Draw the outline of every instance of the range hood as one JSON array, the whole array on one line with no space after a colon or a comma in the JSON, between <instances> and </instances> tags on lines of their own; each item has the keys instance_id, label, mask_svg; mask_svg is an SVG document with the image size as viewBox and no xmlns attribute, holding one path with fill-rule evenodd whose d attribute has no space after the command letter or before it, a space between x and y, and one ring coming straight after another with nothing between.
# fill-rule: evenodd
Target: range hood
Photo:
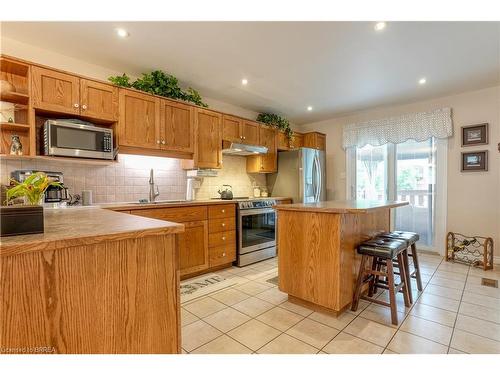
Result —
<instances>
[{"instance_id":1,"label":"range hood","mask_svg":"<svg viewBox=\"0 0 500 375\"><path fill-rule=\"evenodd\" d=\"M223 145L222 154L245 156L263 154L267 154L268 148L263 146L251 145L237 143L233 143L225 141L224 140Z\"/></svg>"}]
</instances>

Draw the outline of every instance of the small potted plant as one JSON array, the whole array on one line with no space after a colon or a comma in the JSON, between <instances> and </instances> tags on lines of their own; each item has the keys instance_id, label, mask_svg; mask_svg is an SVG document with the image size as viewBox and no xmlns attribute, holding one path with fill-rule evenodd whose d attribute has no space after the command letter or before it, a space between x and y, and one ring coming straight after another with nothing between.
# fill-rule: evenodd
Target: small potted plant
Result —
<instances>
[{"instance_id":1,"label":"small potted plant","mask_svg":"<svg viewBox=\"0 0 500 375\"><path fill-rule=\"evenodd\" d=\"M24 204L18 205L9 205L0 207L1 217L1 236L8 236L24 234L44 233L43 201L45 192L49 186L56 186L63 187L60 183L50 181L46 174L42 172L36 172L21 182L16 181L12 179L11 182L13 186L7 189L6 197L8 205L14 198L24 198Z\"/></svg>"}]
</instances>

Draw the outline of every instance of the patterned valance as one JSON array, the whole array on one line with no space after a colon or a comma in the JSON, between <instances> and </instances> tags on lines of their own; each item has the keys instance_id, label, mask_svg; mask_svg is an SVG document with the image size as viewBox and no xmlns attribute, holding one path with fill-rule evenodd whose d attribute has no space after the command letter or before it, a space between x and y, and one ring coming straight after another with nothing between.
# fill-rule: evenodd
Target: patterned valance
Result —
<instances>
[{"instance_id":1,"label":"patterned valance","mask_svg":"<svg viewBox=\"0 0 500 375\"><path fill-rule=\"evenodd\" d=\"M362 147L368 144L375 146L379 146L388 143L402 143L412 139L418 141L423 141L432 137L441 138L449 138L453 133L451 114L451 108L441 108L433 111L401 115L400 116L345 125L343 129L343 148L356 147Z\"/></svg>"}]
</instances>

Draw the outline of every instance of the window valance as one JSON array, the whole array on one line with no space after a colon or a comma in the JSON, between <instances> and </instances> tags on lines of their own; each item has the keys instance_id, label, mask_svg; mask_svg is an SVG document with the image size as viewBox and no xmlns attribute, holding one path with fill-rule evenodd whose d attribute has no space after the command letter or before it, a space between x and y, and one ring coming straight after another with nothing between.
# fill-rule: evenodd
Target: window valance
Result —
<instances>
[{"instance_id":1,"label":"window valance","mask_svg":"<svg viewBox=\"0 0 500 375\"><path fill-rule=\"evenodd\" d=\"M417 113L407 114L399 116L350 124L345 125L343 129L343 148L356 147L362 147L368 144L375 146L379 146L388 143L402 143L412 139L418 141L423 141L432 137L441 138L447 138L453 135L451 112L451 108L443 108L432 111Z\"/></svg>"}]
</instances>

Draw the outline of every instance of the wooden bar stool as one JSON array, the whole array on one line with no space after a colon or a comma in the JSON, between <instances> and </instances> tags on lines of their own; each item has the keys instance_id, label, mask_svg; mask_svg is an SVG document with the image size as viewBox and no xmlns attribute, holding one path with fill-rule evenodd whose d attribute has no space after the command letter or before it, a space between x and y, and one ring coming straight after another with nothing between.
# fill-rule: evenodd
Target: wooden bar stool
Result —
<instances>
[{"instance_id":1,"label":"wooden bar stool","mask_svg":"<svg viewBox=\"0 0 500 375\"><path fill-rule=\"evenodd\" d=\"M401 240L405 241L407 244L407 248L409 248L408 257L411 257L413 260L414 271L410 273L409 269L409 265L407 265L407 273L411 278L415 278L417 283L417 288L420 292L423 291L421 276L418 257L416 243L419 239L419 235L413 232L399 231L393 231L380 234L378 237L389 238ZM411 284L410 286L410 294L411 292Z\"/></svg>"},{"instance_id":2,"label":"wooden bar stool","mask_svg":"<svg viewBox=\"0 0 500 375\"><path fill-rule=\"evenodd\" d=\"M405 267L400 267L400 283L395 286L394 269L394 262L397 258L398 264L404 264L403 254L407 248L405 241L389 238L377 238L364 242L358 246L357 251L362 256L357 280L355 288L351 310L356 311L358 307L359 300L362 299L391 308L391 323L397 326L398 322L396 300L396 293L402 290L406 307L410 307L410 302L407 284L408 280ZM388 290L390 303L376 299L371 296L365 296L360 294L363 286L369 282L369 291L373 290L374 285ZM385 261L386 267L386 271L379 270L374 266L380 261ZM378 283L377 277L385 277L387 280L387 285ZM371 267L367 269L367 263L371 257L372 263Z\"/></svg>"}]
</instances>

